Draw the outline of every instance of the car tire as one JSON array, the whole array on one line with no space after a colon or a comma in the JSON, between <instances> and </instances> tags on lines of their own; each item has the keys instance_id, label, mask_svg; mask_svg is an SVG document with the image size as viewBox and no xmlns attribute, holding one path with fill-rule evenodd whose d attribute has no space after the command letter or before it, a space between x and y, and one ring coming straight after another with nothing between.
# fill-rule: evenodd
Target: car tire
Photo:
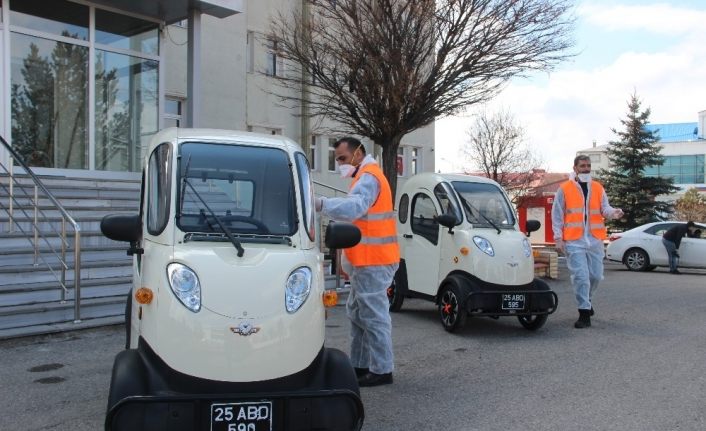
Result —
<instances>
[{"instance_id":1,"label":"car tire","mask_svg":"<svg viewBox=\"0 0 706 431\"><path fill-rule=\"evenodd\" d=\"M460 286L454 283L447 283L441 290L439 297L438 308L440 318L442 325L447 332L453 332L464 326L467 319L468 314L465 308L465 304L468 293Z\"/></svg>"},{"instance_id":2,"label":"car tire","mask_svg":"<svg viewBox=\"0 0 706 431\"><path fill-rule=\"evenodd\" d=\"M404 270L402 265L396 272L391 285L387 289L387 295L389 302L389 311L396 312L400 310L403 304L405 297L406 288L406 284L403 279L404 278L402 272Z\"/></svg>"},{"instance_id":3,"label":"car tire","mask_svg":"<svg viewBox=\"0 0 706 431\"><path fill-rule=\"evenodd\" d=\"M640 248L633 248L628 250L625 254L623 258L623 262L627 268L631 271L646 271L650 264L649 256L646 251Z\"/></svg>"},{"instance_id":4,"label":"car tire","mask_svg":"<svg viewBox=\"0 0 706 431\"><path fill-rule=\"evenodd\" d=\"M548 318L548 314L540 314L538 315L533 315L517 316L519 321L525 329L533 331L538 329L542 327L546 322Z\"/></svg>"},{"instance_id":5,"label":"car tire","mask_svg":"<svg viewBox=\"0 0 706 431\"><path fill-rule=\"evenodd\" d=\"M644 270L648 271L652 271L656 269L658 267L655 265L651 265L649 266Z\"/></svg>"}]
</instances>

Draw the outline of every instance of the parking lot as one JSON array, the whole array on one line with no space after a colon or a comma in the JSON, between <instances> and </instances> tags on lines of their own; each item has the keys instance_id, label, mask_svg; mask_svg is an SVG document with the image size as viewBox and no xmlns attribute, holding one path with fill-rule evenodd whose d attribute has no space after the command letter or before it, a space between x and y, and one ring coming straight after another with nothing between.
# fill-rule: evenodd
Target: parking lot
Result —
<instances>
[{"instance_id":1,"label":"parking lot","mask_svg":"<svg viewBox=\"0 0 706 431\"><path fill-rule=\"evenodd\" d=\"M649 273L633 273L616 264L606 264L606 278L594 302L596 311L591 329L576 330L572 327L577 315L566 269L561 267L560 278L549 283L559 296L559 309L537 333L524 330L516 319L473 318L459 333L449 334L442 329L432 303L408 299L401 312L393 315L396 368L394 385L361 389L366 412L364 430L706 430L706 412L703 408L706 388L706 271L686 271L681 275L671 275L661 268ZM113 356L124 346L122 326L0 342L0 430L102 430ZM327 321L327 345L347 351L347 323L343 307L333 308Z\"/></svg>"}]
</instances>

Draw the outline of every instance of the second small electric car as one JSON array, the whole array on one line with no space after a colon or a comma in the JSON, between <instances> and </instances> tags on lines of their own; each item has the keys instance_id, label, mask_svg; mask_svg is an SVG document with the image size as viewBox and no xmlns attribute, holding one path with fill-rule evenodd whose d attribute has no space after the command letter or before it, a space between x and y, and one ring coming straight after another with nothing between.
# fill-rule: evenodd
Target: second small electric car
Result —
<instances>
[{"instance_id":1,"label":"second small electric car","mask_svg":"<svg viewBox=\"0 0 706 431\"><path fill-rule=\"evenodd\" d=\"M133 255L133 288L128 301L126 315L128 346L115 357L109 393L105 430L194 431L359 430L364 417L355 373L347 356L339 350L324 347L325 305L334 305L324 288L323 255L319 249L309 165L301 148L291 140L282 137L230 131L169 128L154 136L145 157L139 214L105 216L100 227L108 238L131 243L128 253ZM360 230L351 224L334 223L327 230L326 243L329 248L351 247L360 240Z\"/></svg>"},{"instance_id":2,"label":"second small electric car","mask_svg":"<svg viewBox=\"0 0 706 431\"><path fill-rule=\"evenodd\" d=\"M425 173L413 176L403 186L398 204L398 237L401 254L401 262L393 283L388 290L391 311L399 311L406 296L421 298L436 302L442 326L451 333L464 325L468 315L497 317L515 316L526 329L535 330L544 325L548 316L557 309L558 297L545 282L534 277L534 262L532 248L526 236L520 229L518 219L505 192L496 182L482 177L463 175ZM539 229L540 225L537 220L528 220L526 228L527 233Z\"/></svg>"}]
</instances>

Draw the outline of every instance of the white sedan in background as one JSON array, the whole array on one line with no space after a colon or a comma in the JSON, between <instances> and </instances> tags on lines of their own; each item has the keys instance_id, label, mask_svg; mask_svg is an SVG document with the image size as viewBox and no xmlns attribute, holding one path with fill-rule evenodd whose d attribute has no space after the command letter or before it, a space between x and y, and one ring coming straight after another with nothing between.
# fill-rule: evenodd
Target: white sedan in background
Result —
<instances>
[{"instance_id":1,"label":"white sedan in background","mask_svg":"<svg viewBox=\"0 0 706 431\"><path fill-rule=\"evenodd\" d=\"M685 224L686 222L669 221L649 223L621 233L610 234L609 244L606 250L606 256L608 260L622 262L630 271L650 271L659 266L669 267L667 252L662 242L662 235L670 228L679 224ZM682 240L678 251L680 256L678 264L680 268L706 268L706 226L697 223L697 227L701 230L701 238L690 238L685 236Z\"/></svg>"}]
</instances>

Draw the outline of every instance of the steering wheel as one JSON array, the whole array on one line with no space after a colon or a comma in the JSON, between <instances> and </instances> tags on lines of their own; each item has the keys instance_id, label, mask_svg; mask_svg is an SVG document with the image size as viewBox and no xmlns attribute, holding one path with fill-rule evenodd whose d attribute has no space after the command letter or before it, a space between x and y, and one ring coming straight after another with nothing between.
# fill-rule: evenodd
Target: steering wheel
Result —
<instances>
[{"instance_id":1,"label":"steering wheel","mask_svg":"<svg viewBox=\"0 0 706 431\"><path fill-rule=\"evenodd\" d=\"M249 224L258 227L258 233L265 234L269 234L270 232L268 227L261 221L255 218L247 216L237 215L226 215L218 217L225 222L241 222Z\"/></svg>"}]
</instances>

